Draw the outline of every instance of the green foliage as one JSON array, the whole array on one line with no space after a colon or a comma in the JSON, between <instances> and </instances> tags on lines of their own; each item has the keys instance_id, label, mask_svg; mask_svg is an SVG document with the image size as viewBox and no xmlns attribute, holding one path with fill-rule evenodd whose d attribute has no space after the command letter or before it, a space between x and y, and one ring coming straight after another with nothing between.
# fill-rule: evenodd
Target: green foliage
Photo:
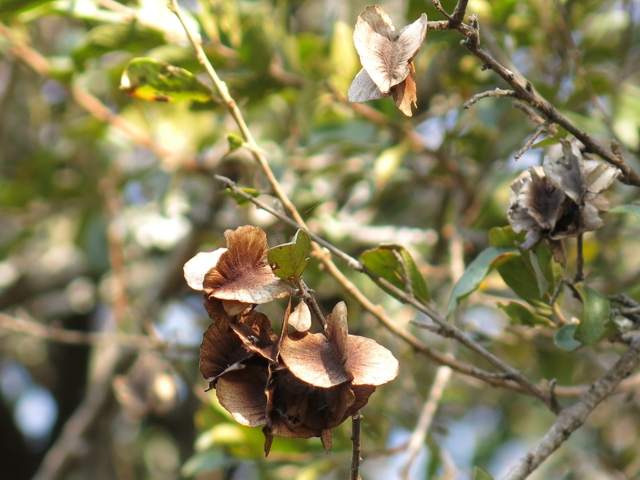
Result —
<instances>
[{"instance_id":1,"label":"green foliage","mask_svg":"<svg viewBox=\"0 0 640 480\"><path fill-rule=\"evenodd\" d=\"M198 370L200 335L209 322L198 294L187 291L180 271L187 257L224 245L223 231L245 224L263 225L270 238L283 238L288 228L214 180L215 173L229 177L249 196L273 192L247 150L223 104L217 103L190 44L164 0L93 1L0 0L2 27L0 71L0 310L3 315L32 319L40 326L86 331L114 327L118 335L142 334L148 322L163 346L161 357L182 380L178 405L168 412L154 411L158 391L141 399L118 392L119 408L142 405L149 409L134 421L110 408L92 432L105 461L98 466L79 456L69 475L77 477L95 467L95 480L113 478L113 466L140 479L231 475L234 468L249 468L256 478L284 480L321 477L348 478L350 425L335 429L333 453L325 455L319 440L275 439L271 456L265 459L261 429L238 426L222 409L190 393L207 387ZM457 324L484 347L522 371L535 384L556 378L558 387L587 387L625 346L605 341L635 324L619 316L621 305L606 298L620 292L639 302L637 241L640 230L637 188L617 185L604 192L612 206L601 229L584 237L585 282L576 286L580 299L564 286L553 307L548 305L561 280L575 278L576 240L564 239L567 263L560 266L543 240L530 251L520 248L526 238L505 226L512 180L571 135L563 128L543 133L518 162L512 159L539 126L508 98L485 98L466 109L462 105L475 94L508 86L461 45L459 32L430 30L416 59L418 106L412 119L403 119L389 98L357 105L345 102L346 91L361 67L352 39L354 24L364 5L345 1L334 12L321 1L197 0L182 4L188 26L200 35L205 53L229 90L277 178L313 232L360 260L372 271L418 301L457 315ZM523 77L560 112L608 148L615 139L626 162L637 172L640 116L637 2L551 2L483 0L470 3L466 16L478 14L482 48ZM325 314L340 300L349 301L349 331L376 339L400 357L400 379L377 390L363 411L363 451L382 454L366 458L361 472L363 480L372 480L387 467L400 465L390 440L415 428L419 407L427 397L436 366L384 329L332 280L319 262L309 262L310 237L301 230L293 240L268 252L281 278L305 277ZM540 403L508 390L481 385L456 373L444 393L425 443L430 457L423 478L442 478L451 458L474 458L456 469L484 480L490 476L472 464L495 465L507 448L543 436L552 417ZM52 392L60 416L52 440L91 386L87 364L107 365L103 345L68 346L3 328L0 373L23 371L28 386ZM637 406L620 395L603 402L587 436L580 432L536 472L540 478L638 476L638 447L633 425L640 424ZM403 329L421 315L336 259L348 280ZM407 25L425 11L432 22L445 18L426 0L381 3L397 25ZM458 432L467 431L464 456L449 453L446 431ZM435 334L415 329L411 333L431 348L446 352L446 343ZM454 353L457 361L494 372L474 353L462 347ZM7 418L14 418L24 398L6 397ZM282 319L282 304L256 307L272 318ZM451 279L461 259L472 259L456 284ZM579 451L607 452L584 463ZM35 465L32 450L25 461L11 459L13 465ZM45 442L10 438L15 447ZM131 366L125 361L114 371L126 378ZM165 385L146 371L143 384ZM460 301L480 289L469 310ZM451 13L457 2L445 0L442 6ZM559 396L560 403L570 405L576 398ZM481 410L482 423L469 413ZM125 349L134 356L147 349ZM154 444L155 436L171 440ZM86 357L68 357L83 350Z\"/></svg>"},{"instance_id":2,"label":"green foliage","mask_svg":"<svg viewBox=\"0 0 640 480\"><path fill-rule=\"evenodd\" d=\"M414 296L421 302L427 304L430 300L430 294L426 283L415 262L408 251L403 247L399 245L382 245L374 249L365 251L361 254L360 259L364 266L396 287L404 292ZM396 296L392 291L387 290L383 284L379 285L391 295Z\"/></svg>"},{"instance_id":3,"label":"green foliage","mask_svg":"<svg viewBox=\"0 0 640 480\"><path fill-rule=\"evenodd\" d=\"M605 332L604 321L610 316L610 305L608 300L598 292L592 288L582 284L574 286L582 299L583 311L578 325L574 333L574 338L583 344L588 345L592 344L601 339Z\"/></svg>"},{"instance_id":4,"label":"green foliage","mask_svg":"<svg viewBox=\"0 0 640 480\"><path fill-rule=\"evenodd\" d=\"M517 302L511 302L504 304L498 301L498 306L507 314L514 324L518 324L533 327L537 325L547 326L551 326L552 322L546 317L537 314L529 308L522 304Z\"/></svg>"},{"instance_id":5,"label":"green foliage","mask_svg":"<svg viewBox=\"0 0 640 480\"><path fill-rule=\"evenodd\" d=\"M202 83L191 73L184 69L148 58L135 58L128 63L122 75L121 84L121 89L133 97L156 102L177 102L190 101L207 102L212 98L211 89Z\"/></svg>"},{"instance_id":6,"label":"green foliage","mask_svg":"<svg viewBox=\"0 0 640 480\"><path fill-rule=\"evenodd\" d=\"M309 235L305 230L299 229L294 236L291 242L276 246L269 249L267 259L273 270L276 275L281 278L287 280L299 279L306 268L311 250L311 239Z\"/></svg>"},{"instance_id":7,"label":"green foliage","mask_svg":"<svg viewBox=\"0 0 640 480\"><path fill-rule=\"evenodd\" d=\"M454 287L449 301L448 312L450 315L456 308L459 301L472 293L480 287L481 283L488 274L495 268L518 254L517 250L509 247L490 247L481 252L465 270L463 274Z\"/></svg>"},{"instance_id":8,"label":"green foliage","mask_svg":"<svg viewBox=\"0 0 640 480\"><path fill-rule=\"evenodd\" d=\"M495 247L511 247L516 248L520 255L514 255L506 262L498 267L498 271L506 284L522 299L534 307L538 313L548 316L551 312L548 302L561 278L561 268L553 259L553 255L548 247L543 242L539 243L534 251L529 252L518 246L524 239L522 234L516 234L510 226L502 228L493 228L489 233L490 244Z\"/></svg>"},{"instance_id":9,"label":"green foliage","mask_svg":"<svg viewBox=\"0 0 640 480\"><path fill-rule=\"evenodd\" d=\"M565 325L558 330L554 337L554 342L557 346L563 350L569 351L573 351L582 346L582 343L574 337L576 331L578 326L577 324L569 324Z\"/></svg>"},{"instance_id":10,"label":"green foliage","mask_svg":"<svg viewBox=\"0 0 640 480\"><path fill-rule=\"evenodd\" d=\"M235 200L240 207L246 207L251 205L251 201L243 196L236 193L229 188L225 190L226 195L227 194ZM255 198L259 196L259 191L253 188L249 187L239 187L243 192Z\"/></svg>"}]
</instances>

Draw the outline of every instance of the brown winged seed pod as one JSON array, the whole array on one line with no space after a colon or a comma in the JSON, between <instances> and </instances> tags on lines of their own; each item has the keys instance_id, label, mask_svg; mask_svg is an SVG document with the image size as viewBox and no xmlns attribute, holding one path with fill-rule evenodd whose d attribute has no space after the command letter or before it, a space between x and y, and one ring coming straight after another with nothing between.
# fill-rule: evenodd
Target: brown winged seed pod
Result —
<instances>
[{"instance_id":1,"label":"brown winged seed pod","mask_svg":"<svg viewBox=\"0 0 640 480\"><path fill-rule=\"evenodd\" d=\"M404 28L397 34L390 18L380 6L369 6L359 16L354 30L353 39L363 67L353 81L349 89L348 98L350 102L363 102L383 98L392 95L399 110L408 117L412 116L411 104L417 107L417 96L414 59L424 42L427 30L427 14L422 14L420 18Z\"/></svg>"},{"instance_id":2,"label":"brown winged seed pod","mask_svg":"<svg viewBox=\"0 0 640 480\"><path fill-rule=\"evenodd\" d=\"M599 217L599 213L609 210L609 203L600 193L611 185L621 171L600 161L583 158L576 141L561 140L564 156L555 160L545 157L542 167L533 167L519 176L511 185L510 207L507 213L508 219L515 232L526 232L526 239L522 247L529 250L542 239L552 248L556 260L564 265L565 259L561 239L576 236L584 232L596 230L602 226L603 222Z\"/></svg>"},{"instance_id":3,"label":"brown winged seed pod","mask_svg":"<svg viewBox=\"0 0 640 480\"><path fill-rule=\"evenodd\" d=\"M221 405L228 410L236 421L245 426L264 426L265 442L265 453L268 454L274 436L297 438L320 437L326 450L331 450L331 430L363 407L377 386L390 382L398 375L398 362L391 352L371 339L347 334L347 308L341 301L327 320L327 333L294 332L287 335L289 309L286 315L280 340L276 340L263 318L250 318L255 312L241 314L237 324L224 323L226 314L220 308L215 322L205 333L201 350L201 372L215 389Z\"/></svg>"},{"instance_id":4,"label":"brown winged seed pod","mask_svg":"<svg viewBox=\"0 0 640 480\"><path fill-rule=\"evenodd\" d=\"M234 230L228 230L224 233L227 243L227 248L221 248L211 252L201 252L184 264L184 277L193 290L205 292L205 305L209 311L211 302L222 301L225 309L229 315L237 315L250 305L261 304L289 296L296 291L296 287L290 282L281 279L275 275L266 260L268 248L266 233L257 226L242 226Z\"/></svg>"}]
</instances>

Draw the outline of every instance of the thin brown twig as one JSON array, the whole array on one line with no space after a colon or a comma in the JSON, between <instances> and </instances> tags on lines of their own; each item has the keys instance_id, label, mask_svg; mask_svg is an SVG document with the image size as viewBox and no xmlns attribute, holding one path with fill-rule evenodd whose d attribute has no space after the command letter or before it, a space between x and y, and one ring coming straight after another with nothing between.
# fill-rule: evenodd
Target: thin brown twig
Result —
<instances>
[{"instance_id":1,"label":"thin brown twig","mask_svg":"<svg viewBox=\"0 0 640 480\"><path fill-rule=\"evenodd\" d=\"M407 447L408 459L402 470L402 478L406 480L409 479L410 469L425 441L426 436L431 425L444 391L451 377L452 369L446 366L439 366L437 371L426 401L423 406L419 419L410 439Z\"/></svg>"},{"instance_id":2,"label":"thin brown twig","mask_svg":"<svg viewBox=\"0 0 640 480\"><path fill-rule=\"evenodd\" d=\"M572 433L583 425L596 407L605 399L613 393L622 379L629 376L640 364L640 336L635 336L632 340L629 348L610 369L587 390L574 405L562 410L553 425L537 445L518 461L515 467L505 476L503 480L523 480L541 464L570 437Z\"/></svg>"},{"instance_id":3,"label":"thin brown twig","mask_svg":"<svg viewBox=\"0 0 640 480\"><path fill-rule=\"evenodd\" d=\"M113 281L113 297L112 301L114 317L118 326L122 327L126 323L129 302L127 291L127 277L125 269L124 246L124 234L118 221L121 214L121 205L117 188L118 175L116 166L112 165L106 175L100 182L99 188L102 194L107 221L107 233L108 249Z\"/></svg>"},{"instance_id":4,"label":"thin brown twig","mask_svg":"<svg viewBox=\"0 0 640 480\"><path fill-rule=\"evenodd\" d=\"M269 165L263 152L259 147L247 126L241 112L235 101L230 95L226 85L218 76L202 49L200 41L191 32L185 22L178 4L177 0L171 0L170 8L176 15L180 21L196 53L198 60L204 67L238 127L245 142L245 146L254 156L275 194L283 204L285 210L299 226L309 232L305 222L280 185ZM491 364L506 374L533 396L543 402L550 410L555 411L547 396L543 393L521 372L494 355L467 335L463 331L447 322L445 318L431 305L426 305L418 301L354 260L351 265L356 267L360 266L359 270L372 278L379 284L392 291L394 295L430 317L443 328L445 333L481 356ZM366 297L336 268L329 255L323 255L321 246L314 241L312 245L314 251L322 260L327 269L343 288L351 293L359 293L357 297L361 304ZM367 301L371 308L366 308L373 313L378 309Z\"/></svg>"},{"instance_id":5,"label":"thin brown twig","mask_svg":"<svg viewBox=\"0 0 640 480\"><path fill-rule=\"evenodd\" d=\"M484 98L492 97L493 98L499 98L507 96L512 97L516 97L515 91L511 90L507 90L496 88L496 89L479 93L473 96L463 104L463 108L467 109L469 108L480 100Z\"/></svg>"},{"instance_id":6,"label":"thin brown twig","mask_svg":"<svg viewBox=\"0 0 640 480\"><path fill-rule=\"evenodd\" d=\"M601 144L588 133L575 125L567 118L555 109L553 105L538 94L531 83L523 78L519 78L511 71L506 68L480 47L480 35L479 20L476 14L469 16L469 26L463 22L452 21L451 16L440 7L447 20L443 21L446 25L434 24L434 29L443 30L456 30L466 38L462 43L472 54L481 60L483 69L491 69L507 83L515 93L515 97L529 104L551 122L560 125L573 135L585 145L587 151L597 155L607 162L619 168L624 173L619 179L624 183L640 187L640 175L632 170L622 157ZM461 12L466 3L466 0L459 0L456 9ZM438 8L439 1L434 1L434 5Z\"/></svg>"},{"instance_id":7,"label":"thin brown twig","mask_svg":"<svg viewBox=\"0 0 640 480\"><path fill-rule=\"evenodd\" d=\"M137 144L149 149L159 157L173 164L179 164L187 168L198 170L198 168L193 160L188 158L180 158L156 142L146 133L124 118L112 111L90 92L76 84L62 85L71 95L77 104L97 119L114 127L123 132ZM10 53L36 73L43 77L50 77L50 66L47 59L27 44L10 29L0 22L0 35L8 39L12 45Z\"/></svg>"},{"instance_id":8,"label":"thin brown twig","mask_svg":"<svg viewBox=\"0 0 640 480\"><path fill-rule=\"evenodd\" d=\"M515 100L511 103L513 107L520 110L531 119L530 120L539 125L543 124L547 121L541 116L533 109L528 105L519 100Z\"/></svg>"},{"instance_id":9,"label":"thin brown twig","mask_svg":"<svg viewBox=\"0 0 640 480\"><path fill-rule=\"evenodd\" d=\"M363 417L359 411L352 416L352 430L350 438L352 442L352 453L350 469L350 480L360 480L359 470L361 461L361 424Z\"/></svg>"},{"instance_id":10,"label":"thin brown twig","mask_svg":"<svg viewBox=\"0 0 640 480\"><path fill-rule=\"evenodd\" d=\"M96 333L68 330L60 328L44 325L35 321L0 313L0 327L13 331L48 340L63 343L79 345L114 344L124 347L129 347L144 350L156 350L162 347L162 343L143 335Z\"/></svg>"},{"instance_id":11,"label":"thin brown twig","mask_svg":"<svg viewBox=\"0 0 640 480\"><path fill-rule=\"evenodd\" d=\"M517 161L526 151L530 149L539 136L549 128L550 123L547 119L543 124L539 125L534 133L527 141L523 146L514 156Z\"/></svg>"},{"instance_id":12,"label":"thin brown twig","mask_svg":"<svg viewBox=\"0 0 640 480\"><path fill-rule=\"evenodd\" d=\"M446 355L425 345L419 340L394 322L385 314L383 309L375 305L350 281L342 273L328 257L329 252L322 251L314 253L324 264L331 275L368 311L372 314L388 329L397 336L407 342L417 351L441 364L449 365L456 370L475 376L494 385L498 382L504 385L510 385L507 380L513 380L515 384L520 384L523 391L541 400L552 409L547 397L518 370L510 366L472 340L457 327L447 322L434 307L422 304L375 273L365 267L359 262L328 242L307 230L312 239L343 259L355 270L364 273L389 290L398 298L424 313L434 320L439 326L437 333L443 336L455 339L480 355L503 372L502 374L488 374L474 367L467 368L458 362L452 363ZM283 214L274 210L237 187L231 180L215 174L216 179L223 181L234 193L243 197L296 228L307 228L300 224Z\"/></svg>"}]
</instances>

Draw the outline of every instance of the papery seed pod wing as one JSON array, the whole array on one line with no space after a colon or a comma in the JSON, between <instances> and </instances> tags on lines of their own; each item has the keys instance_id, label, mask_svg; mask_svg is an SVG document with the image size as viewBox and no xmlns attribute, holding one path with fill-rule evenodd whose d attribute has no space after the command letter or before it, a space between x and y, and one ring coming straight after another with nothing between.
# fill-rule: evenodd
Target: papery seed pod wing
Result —
<instances>
[{"instance_id":1,"label":"papery seed pod wing","mask_svg":"<svg viewBox=\"0 0 640 480\"><path fill-rule=\"evenodd\" d=\"M378 6L368 6L366 10L359 16L354 31L353 39L363 67L382 94L387 94L392 87L405 80L410 73L409 62L415 57L426 37L427 19L425 13L416 21L401 30L400 35L396 37L394 28L388 15Z\"/></svg>"}]
</instances>

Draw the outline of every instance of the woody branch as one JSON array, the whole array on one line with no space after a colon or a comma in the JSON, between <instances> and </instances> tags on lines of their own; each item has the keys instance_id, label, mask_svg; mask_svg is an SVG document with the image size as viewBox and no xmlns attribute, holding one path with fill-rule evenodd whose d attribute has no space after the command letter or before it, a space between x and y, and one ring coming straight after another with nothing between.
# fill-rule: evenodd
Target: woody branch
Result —
<instances>
[{"instance_id":1,"label":"woody branch","mask_svg":"<svg viewBox=\"0 0 640 480\"><path fill-rule=\"evenodd\" d=\"M531 82L515 74L495 60L491 55L480 47L480 28L478 16L474 14L469 17L469 25L459 21L465 14L467 1L460 0L454 10L457 14L455 18L447 13L442 7L439 0L434 0L434 6L448 19L443 21L428 22L428 28L434 30L456 30L466 38L461 43L474 55L481 60L483 69L490 69L500 76L513 90L513 96L529 104L541 114L550 122L560 125L573 135L584 144L588 152L598 155L607 162L619 168L623 173L620 179L623 183L640 187L640 176L629 167L616 149L606 147L596 140L587 132L579 128L563 115L549 102L537 93Z\"/></svg>"}]
</instances>

